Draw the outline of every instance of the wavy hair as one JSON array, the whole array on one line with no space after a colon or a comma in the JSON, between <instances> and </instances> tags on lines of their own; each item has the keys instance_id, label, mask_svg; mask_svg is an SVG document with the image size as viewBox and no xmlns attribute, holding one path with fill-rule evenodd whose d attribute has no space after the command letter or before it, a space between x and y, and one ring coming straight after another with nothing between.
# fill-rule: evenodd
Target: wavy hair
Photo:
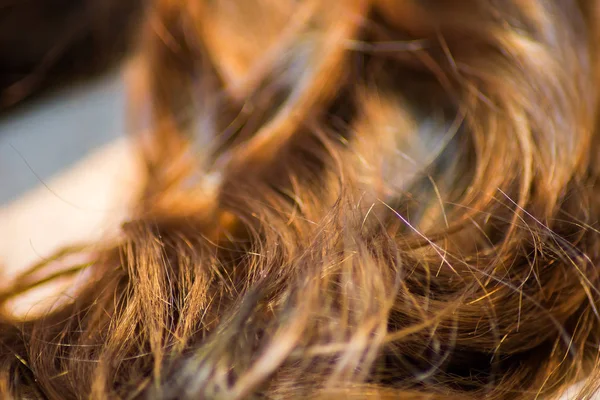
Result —
<instances>
[{"instance_id":1,"label":"wavy hair","mask_svg":"<svg viewBox=\"0 0 600 400\"><path fill-rule=\"evenodd\" d=\"M0 393L4 398L65 399L280 399L291 398L514 399L556 398L577 383L580 398L590 398L600 385L600 160L598 109L597 11L595 2L568 0L159 0L149 8L139 46L135 104L140 120L149 114L151 129L135 134L144 168L143 191L117 239L67 249L23 273L0 296L5 309L0 320ZM24 318L11 314L8 305L29 290L85 271L85 282L43 314Z\"/></svg>"}]
</instances>

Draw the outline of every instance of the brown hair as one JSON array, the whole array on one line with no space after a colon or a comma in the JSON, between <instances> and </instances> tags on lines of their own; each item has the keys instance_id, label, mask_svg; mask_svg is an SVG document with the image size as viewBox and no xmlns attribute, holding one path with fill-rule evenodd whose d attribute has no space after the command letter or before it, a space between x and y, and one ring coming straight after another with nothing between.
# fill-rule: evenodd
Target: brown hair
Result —
<instances>
[{"instance_id":1,"label":"brown hair","mask_svg":"<svg viewBox=\"0 0 600 400\"><path fill-rule=\"evenodd\" d=\"M472 399L553 398L579 382L580 398L589 398L599 385L600 303L600 200L597 115L598 77L594 2L567 0L338 0L159 0L148 13L139 74L152 111L152 133L137 135L146 170L143 194L116 242L68 249L24 273L0 298L5 306L25 291L85 269L88 282L45 314L22 320L6 311L0 321L0 392L4 398L95 399L387 398ZM72 267L73 257L84 257L87 263Z\"/></svg>"}]
</instances>

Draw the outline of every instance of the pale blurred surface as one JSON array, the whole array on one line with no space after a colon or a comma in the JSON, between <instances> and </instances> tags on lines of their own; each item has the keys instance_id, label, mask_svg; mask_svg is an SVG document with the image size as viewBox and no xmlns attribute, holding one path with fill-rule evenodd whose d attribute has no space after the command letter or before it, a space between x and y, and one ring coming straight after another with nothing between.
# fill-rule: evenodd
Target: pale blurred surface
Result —
<instances>
[{"instance_id":1,"label":"pale blurred surface","mask_svg":"<svg viewBox=\"0 0 600 400\"><path fill-rule=\"evenodd\" d=\"M117 71L87 84L70 87L36 100L4 116L0 121L0 204L13 200L26 191L40 184L40 179L47 180L77 161L85 157L90 151L123 135L124 131L125 94L121 76ZM22 158L30 164L30 169Z\"/></svg>"},{"instance_id":2,"label":"pale blurred surface","mask_svg":"<svg viewBox=\"0 0 600 400\"><path fill-rule=\"evenodd\" d=\"M0 263L3 276L12 276L17 271L50 255L60 247L76 242L100 239L110 234L124 218L136 185L134 154L125 135L125 91L121 74L116 72L81 86L66 89L34 102L0 119Z\"/></svg>"}]
</instances>

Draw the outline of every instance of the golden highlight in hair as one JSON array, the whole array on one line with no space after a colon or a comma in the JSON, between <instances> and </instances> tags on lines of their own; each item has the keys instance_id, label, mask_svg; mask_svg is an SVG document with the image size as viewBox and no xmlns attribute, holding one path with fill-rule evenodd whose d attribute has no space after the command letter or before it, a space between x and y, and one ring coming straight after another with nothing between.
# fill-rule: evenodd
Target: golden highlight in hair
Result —
<instances>
[{"instance_id":1,"label":"golden highlight in hair","mask_svg":"<svg viewBox=\"0 0 600 400\"><path fill-rule=\"evenodd\" d=\"M598 126L597 8L594 1L556 0L158 0L149 8L139 46L140 101L151 108L151 134L137 136L145 173L142 194L117 240L69 249L23 273L0 297L5 309L0 320L0 397L8 399L255 399L319 398L394 399L556 399L576 384L579 398L590 398L600 385L600 184L600 133ZM85 270L86 281L74 294L40 315L26 318L11 314L8 305L26 291Z\"/></svg>"}]
</instances>

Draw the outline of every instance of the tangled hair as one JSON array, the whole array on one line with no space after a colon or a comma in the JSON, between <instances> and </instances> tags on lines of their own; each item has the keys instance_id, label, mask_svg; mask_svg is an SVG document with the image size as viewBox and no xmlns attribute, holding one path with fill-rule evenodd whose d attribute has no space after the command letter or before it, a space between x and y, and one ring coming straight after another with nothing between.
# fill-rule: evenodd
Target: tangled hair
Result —
<instances>
[{"instance_id":1,"label":"tangled hair","mask_svg":"<svg viewBox=\"0 0 600 400\"><path fill-rule=\"evenodd\" d=\"M587 0L159 0L149 9L141 42L136 106L140 117L150 115L151 131L136 134L145 174L138 204L115 240L67 249L20 275L0 296L5 310L0 320L0 396L5 399L282 399L286 398L519 399L556 398L577 383L580 398L590 398L600 385L600 176L598 114L597 8ZM85 281L45 313L24 318L12 314L7 306L26 291L85 271Z\"/></svg>"}]
</instances>

